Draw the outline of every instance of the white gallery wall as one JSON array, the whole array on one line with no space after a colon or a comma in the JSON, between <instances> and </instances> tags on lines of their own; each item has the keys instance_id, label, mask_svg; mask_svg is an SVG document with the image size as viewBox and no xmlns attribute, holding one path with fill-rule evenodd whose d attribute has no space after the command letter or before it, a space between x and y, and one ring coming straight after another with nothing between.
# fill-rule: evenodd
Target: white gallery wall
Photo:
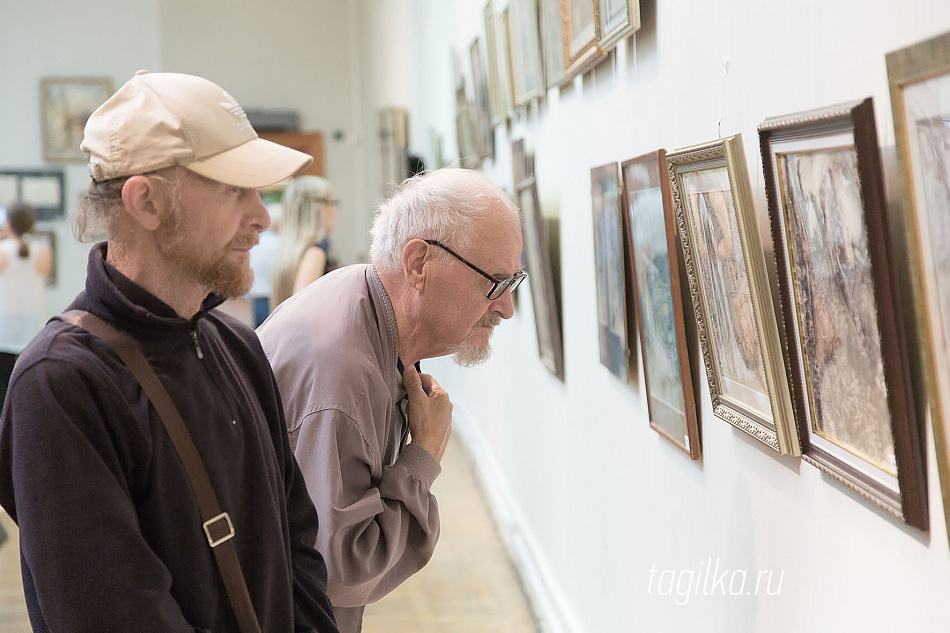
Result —
<instances>
[{"instance_id":1,"label":"white gallery wall","mask_svg":"<svg viewBox=\"0 0 950 633\"><path fill-rule=\"evenodd\" d=\"M699 366L695 388L701 411L703 460L695 463L649 428L642 372L628 387L607 371L598 356L590 168L664 148L671 150L741 132L755 200L767 236L766 206L756 127L765 118L873 96L889 189L894 188L893 134L884 53L950 30L950 3L934 0L800 0L640 0L644 27L597 69L496 129L497 159L485 165L486 174L512 191L510 140L521 138L533 153L543 213L559 216L566 381L555 379L539 363L531 302L524 292L515 316L496 330L493 357L483 368L460 369L447 360L426 361L423 367L445 386L455 403L456 431L472 450L507 538L519 560L546 630L584 633L655 632L947 631L950 621L941 607L950 589L950 560L932 444L927 429L931 533L905 527L798 459L778 455L712 415L706 379ZM400 37L392 31L409 23L413 61L400 57L405 48L369 58L363 84L393 87L363 102L364 112L398 99L410 112L412 149L427 156L429 128L444 136L447 156L456 151L451 56L455 50L466 59L472 39L483 36L483 0L360 2L363 50ZM757 596L753 582L764 572Z\"/></svg>"}]
</instances>

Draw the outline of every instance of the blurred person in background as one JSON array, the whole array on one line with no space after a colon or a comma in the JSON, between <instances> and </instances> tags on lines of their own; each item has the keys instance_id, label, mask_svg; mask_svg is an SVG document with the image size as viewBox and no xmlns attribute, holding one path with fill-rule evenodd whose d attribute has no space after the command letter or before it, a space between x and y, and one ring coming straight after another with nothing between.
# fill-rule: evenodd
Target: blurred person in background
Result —
<instances>
[{"instance_id":1,"label":"blurred person in background","mask_svg":"<svg viewBox=\"0 0 950 633\"><path fill-rule=\"evenodd\" d=\"M328 179L318 176L299 176L292 180L283 194L280 240L274 264L271 310L292 295L334 268L336 264L328 259L329 237L335 225L335 209L340 203L332 198L332 185Z\"/></svg>"},{"instance_id":2,"label":"blurred person in background","mask_svg":"<svg viewBox=\"0 0 950 633\"><path fill-rule=\"evenodd\" d=\"M14 364L27 343L40 331L46 318L45 295L45 282L52 270L53 254L47 243L31 244L31 236L36 220L35 210L23 202L14 202L6 209L6 220L0 219L0 409L2 409Z\"/></svg>"}]
</instances>

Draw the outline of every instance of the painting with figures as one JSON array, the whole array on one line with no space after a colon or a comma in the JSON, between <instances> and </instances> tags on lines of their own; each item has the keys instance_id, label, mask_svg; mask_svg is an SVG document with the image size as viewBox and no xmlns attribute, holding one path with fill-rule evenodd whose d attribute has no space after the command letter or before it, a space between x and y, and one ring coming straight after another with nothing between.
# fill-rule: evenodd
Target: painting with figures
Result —
<instances>
[{"instance_id":1,"label":"painting with figures","mask_svg":"<svg viewBox=\"0 0 950 633\"><path fill-rule=\"evenodd\" d=\"M686 272L713 408L714 414L779 452L794 455L801 454L800 430L789 390L783 345L775 312L756 208L753 201L741 135L736 135L667 153L667 162Z\"/></svg>"}]
</instances>

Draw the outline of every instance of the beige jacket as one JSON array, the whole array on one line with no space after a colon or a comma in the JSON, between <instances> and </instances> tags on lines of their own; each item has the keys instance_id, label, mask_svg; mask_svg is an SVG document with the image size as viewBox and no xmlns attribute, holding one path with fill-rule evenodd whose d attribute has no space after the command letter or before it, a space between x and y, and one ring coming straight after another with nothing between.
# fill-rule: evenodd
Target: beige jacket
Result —
<instances>
[{"instance_id":1,"label":"beige jacket","mask_svg":"<svg viewBox=\"0 0 950 633\"><path fill-rule=\"evenodd\" d=\"M329 592L341 633L357 633L361 628L363 606L378 600L427 563L439 536L438 506L429 488L442 469L429 452L415 444L405 444L407 426L403 412L405 392L397 365L398 336L391 302L373 266L353 265L329 273L280 305L257 331L275 373L286 416L291 444L321 521L316 546L328 562Z\"/></svg>"}]
</instances>

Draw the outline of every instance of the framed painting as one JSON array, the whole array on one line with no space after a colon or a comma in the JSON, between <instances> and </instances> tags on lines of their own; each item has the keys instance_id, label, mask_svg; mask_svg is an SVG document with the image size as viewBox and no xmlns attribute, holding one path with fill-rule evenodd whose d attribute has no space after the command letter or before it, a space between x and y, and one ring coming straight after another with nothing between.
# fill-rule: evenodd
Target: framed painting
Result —
<instances>
[{"instance_id":1,"label":"framed painting","mask_svg":"<svg viewBox=\"0 0 950 633\"><path fill-rule=\"evenodd\" d=\"M897 299L891 284L889 237L885 213L885 195L871 99L766 120L758 127L789 355L789 377L801 425L803 458L892 514L917 527L927 528L926 486Z\"/></svg>"},{"instance_id":2,"label":"framed painting","mask_svg":"<svg viewBox=\"0 0 950 633\"><path fill-rule=\"evenodd\" d=\"M539 0L540 24L545 79L547 88L553 88L562 85L565 81L565 51L563 43L561 6L561 0Z\"/></svg>"},{"instance_id":3,"label":"framed painting","mask_svg":"<svg viewBox=\"0 0 950 633\"><path fill-rule=\"evenodd\" d=\"M695 460L701 458L700 435L687 342L682 291L680 254L665 150L659 150L621 163L627 232L626 239L632 262L640 345L650 422L651 427Z\"/></svg>"},{"instance_id":4,"label":"framed painting","mask_svg":"<svg viewBox=\"0 0 950 633\"><path fill-rule=\"evenodd\" d=\"M914 280L916 316L922 354L926 368L931 419L945 515L950 526L950 216L947 212L950 207L950 32L886 55L886 61L899 165L902 174L901 185L906 203L909 250Z\"/></svg>"},{"instance_id":5,"label":"framed painting","mask_svg":"<svg viewBox=\"0 0 950 633\"><path fill-rule=\"evenodd\" d=\"M470 46L469 52L474 99L474 119L480 158L495 160L495 150L494 127L492 123L491 96L486 65L482 50L482 42L477 36Z\"/></svg>"},{"instance_id":6,"label":"framed painting","mask_svg":"<svg viewBox=\"0 0 950 633\"><path fill-rule=\"evenodd\" d=\"M492 124L497 125L505 122L512 109L512 92L508 49L507 16L494 13L492 0L488 0L484 10L485 27L489 82L491 98Z\"/></svg>"},{"instance_id":7,"label":"framed painting","mask_svg":"<svg viewBox=\"0 0 950 633\"><path fill-rule=\"evenodd\" d=\"M598 7L599 33L599 39L598 44L604 51L608 51L615 47L620 40L640 28L640 21L639 0L597 0Z\"/></svg>"},{"instance_id":8,"label":"framed painting","mask_svg":"<svg viewBox=\"0 0 950 633\"><path fill-rule=\"evenodd\" d=\"M62 170L49 171L39 170L0 170L0 205L5 205L18 200L30 205L35 209L37 221L49 221L63 218L65 211L65 177Z\"/></svg>"},{"instance_id":9,"label":"framed painting","mask_svg":"<svg viewBox=\"0 0 950 633\"><path fill-rule=\"evenodd\" d=\"M90 115L112 95L113 89L111 78L103 77L51 77L41 79L41 102L43 126L44 159L48 162L66 163L71 162L86 162L89 156L80 149L86 122Z\"/></svg>"},{"instance_id":10,"label":"framed painting","mask_svg":"<svg viewBox=\"0 0 950 633\"><path fill-rule=\"evenodd\" d=\"M531 175L517 184L517 201L522 214L524 250L535 317L539 354L543 365L553 374L562 380L564 379L564 368L560 314L556 291L551 253L544 229L544 222L541 212L535 178Z\"/></svg>"},{"instance_id":11,"label":"framed painting","mask_svg":"<svg viewBox=\"0 0 950 633\"><path fill-rule=\"evenodd\" d=\"M599 351L601 363L622 380L628 382L631 357L630 340L628 333L628 319L623 231L619 170L616 162L591 169L591 183L594 237L595 283L596 292Z\"/></svg>"},{"instance_id":12,"label":"framed painting","mask_svg":"<svg viewBox=\"0 0 950 633\"><path fill-rule=\"evenodd\" d=\"M590 68L605 57L606 53L598 44L600 38L598 16L598 6L596 0L561 0L562 31L565 65L565 79L570 79Z\"/></svg>"},{"instance_id":13,"label":"framed painting","mask_svg":"<svg viewBox=\"0 0 950 633\"><path fill-rule=\"evenodd\" d=\"M671 152L667 158L678 228L714 414L783 454L800 455L800 446L782 349L749 182L741 134Z\"/></svg>"},{"instance_id":14,"label":"framed painting","mask_svg":"<svg viewBox=\"0 0 950 633\"><path fill-rule=\"evenodd\" d=\"M516 107L525 105L533 99L544 96L545 88L541 56L537 0L510 0L508 8L510 57L511 61L513 93L513 100Z\"/></svg>"}]
</instances>

